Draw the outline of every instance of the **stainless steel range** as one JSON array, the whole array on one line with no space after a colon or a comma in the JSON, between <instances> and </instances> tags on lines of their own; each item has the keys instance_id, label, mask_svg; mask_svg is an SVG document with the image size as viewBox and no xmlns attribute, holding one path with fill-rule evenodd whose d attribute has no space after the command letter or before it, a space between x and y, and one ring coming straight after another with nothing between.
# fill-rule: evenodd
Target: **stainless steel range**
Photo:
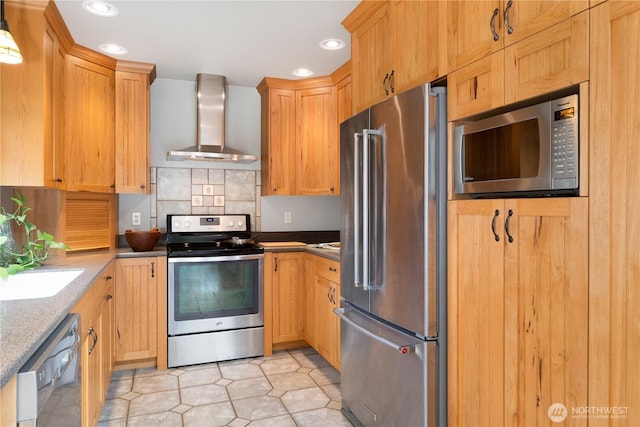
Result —
<instances>
[{"instance_id":1,"label":"stainless steel range","mask_svg":"<svg viewBox=\"0 0 640 427\"><path fill-rule=\"evenodd\" d=\"M173 367L258 356L263 354L264 342L263 287L263 269L264 249L250 242L250 215L167 215L168 280L168 366Z\"/></svg>"}]
</instances>

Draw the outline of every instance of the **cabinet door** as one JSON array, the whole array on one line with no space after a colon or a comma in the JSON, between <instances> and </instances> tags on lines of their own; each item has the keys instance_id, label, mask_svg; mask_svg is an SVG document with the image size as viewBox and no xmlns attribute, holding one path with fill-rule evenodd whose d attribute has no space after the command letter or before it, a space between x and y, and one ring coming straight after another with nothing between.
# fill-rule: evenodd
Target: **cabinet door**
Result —
<instances>
[{"instance_id":1,"label":"cabinet door","mask_svg":"<svg viewBox=\"0 0 640 427\"><path fill-rule=\"evenodd\" d=\"M77 191L114 192L115 183L114 88L115 90L114 71L82 59L68 55L67 60L67 101L66 108L67 128L66 149L68 190Z\"/></svg>"},{"instance_id":2,"label":"cabinet door","mask_svg":"<svg viewBox=\"0 0 640 427\"><path fill-rule=\"evenodd\" d=\"M448 31L447 44L448 70L451 72L500 50L503 48L502 25L502 2L498 0L487 1L465 0L447 2L448 8L447 13ZM493 33L490 25L492 21L494 25ZM494 40L494 34L498 35L498 40Z\"/></svg>"},{"instance_id":3,"label":"cabinet door","mask_svg":"<svg viewBox=\"0 0 640 427\"><path fill-rule=\"evenodd\" d=\"M588 10L561 22L533 36L523 40L506 48L504 52L504 100L506 104L522 100L563 88L588 80L589 76L589 59ZM518 7L528 2L517 2Z\"/></svg>"},{"instance_id":4,"label":"cabinet door","mask_svg":"<svg viewBox=\"0 0 640 427\"><path fill-rule=\"evenodd\" d=\"M303 329L304 325L303 311L304 307L304 287L302 283L303 277L303 261L302 252L285 252L274 254L273 263L273 307L273 343L280 343L300 340L304 339Z\"/></svg>"},{"instance_id":5,"label":"cabinet door","mask_svg":"<svg viewBox=\"0 0 640 427\"><path fill-rule=\"evenodd\" d=\"M501 51L490 55L456 71L452 72L448 77L448 120L452 121L499 107L504 105L504 72L503 61L504 55Z\"/></svg>"},{"instance_id":6,"label":"cabinet door","mask_svg":"<svg viewBox=\"0 0 640 427\"><path fill-rule=\"evenodd\" d=\"M505 419L509 425L536 425L542 420L548 421L548 409L553 403L560 402L568 408L587 407L588 257L588 202L586 198L549 198L539 199L506 200L505 205L506 222L504 220L505 246L504 312ZM573 425L586 425L586 419L573 419Z\"/></svg>"},{"instance_id":7,"label":"cabinet door","mask_svg":"<svg viewBox=\"0 0 640 427\"><path fill-rule=\"evenodd\" d=\"M149 165L150 152L149 137L150 126L149 85L149 78L147 74L120 71L116 71L115 82L115 110L115 127L116 143L115 150L116 156L115 161L116 193L150 193L149 182L150 178Z\"/></svg>"},{"instance_id":8,"label":"cabinet door","mask_svg":"<svg viewBox=\"0 0 640 427\"><path fill-rule=\"evenodd\" d=\"M640 1L608 1L591 9L591 51L589 125L590 143L589 198L590 226L589 263L589 406L606 407L618 406L629 408L629 421L620 421L632 424L637 422L640 405L640 365L637 361L640 347L640 295L638 259L640 252L640 176L638 166L640 162L640 89L638 75L638 53L640 49ZM590 420L588 424L604 425L615 421L606 420Z\"/></svg>"},{"instance_id":9,"label":"cabinet door","mask_svg":"<svg viewBox=\"0 0 640 427\"><path fill-rule=\"evenodd\" d=\"M45 28L44 40L45 70L45 77L43 81L45 96L45 113L44 117L45 135L45 185L52 188L65 189L66 185L65 179L64 122L65 60L66 55L60 42L53 29L47 24Z\"/></svg>"},{"instance_id":10,"label":"cabinet door","mask_svg":"<svg viewBox=\"0 0 640 427\"><path fill-rule=\"evenodd\" d=\"M508 1L504 0L503 5L504 30L503 33L505 46L510 45L555 24L588 8L589 4L589 0L549 1L512 1L510 8ZM509 34L509 26L513 29Z\"/></svg>"},{"instance_id":11,"label":"cabinet door","mask_svg":"<svg viewBox=\"0 0 640 427\"><path fill-rule=\"evenodd\" d=\"M101 327L102 318L100 312L96 312L90 323L89 329L85 333L85 338L81 346L81 350L83 356L81 373L82 377L82 425L96 425L98 420L103 400L102 392L103 388L101 349L102 343L98 334Z\"/></svg>"},{"instance_id":12,"label":"cabinet door","mask_svg":"<svg viewBox=\"0 0 640 427\"><path fill-rule=\"evenodd\" d=\"M316 324L316 312L318 308L318 303L316 293L315 255L304 254L304 264L305 278L304 282L305 290L304 328L304 340L311 346L316 348L317 344L317 332L318 328Z\"/></svg>"},{"instance_id":13,"label":"cabinet door","mask_svg":"<svg viewBox=\"0 0 640 427\"><path fill-rule=\"evenodd\" d=\"M354 30L348 28L351 33L352 55L352 81L354 89L353 106L354 113L359 112L391 95L389 89L384 87L386 75L387 80L392 70L393 37L391 35L390 12L389 3L385 2L380 5L377 11Z\"/></svg>"},{"instance_id":14,"label":"cabinet door","mask_svg":"<svg viewBox=\"0 0 640 427\"><path fill-rule=\"evenodd\" d=\"M315 321L317 328L317 335L316 348L319 354L323 356L328 361L332 361L333 351L333 345L335 332L332 324L330 315L333 305L331 298L333 290L333 283L324 277L316 275L315 282L316 303L317 307Z\"/></svg>"},{"instance_id":15,"label":"cabinet door","mask_svg":"<svg viewBox=\"0 0 640 427\"><path fill-rule=\"evenodd\" d=\"M157 259L153 258L123 258L117 260L117 273L115 313L116 327L115 333L116 349L116 362L153 358L157 356L157 325L158 313L157 302L158 298L157 267Z\"/></svg>"},{"instance_id":16,"label":"cabinet door","mask_svg":"<svg viewBox=\"0 0 640 427\"><path fill-rule=\"evenodd\" d=\"M335 131L337 125L335 106L335 87L325 87L321 88L296 90L296 160L296 195L334 195L338 184L339 154L337 135Z\"/></svg>"},{"instance_id":17,"label":"cabinet door","mask_svg":"<svg viewBox=\"0 0 640 427\"><path fill-rule=\"evenodd\" d=\"M398 93L424 83L432 81L446 73L446 2L430 1L395 1L391 3L392 11L393 33L390 37L395 37L396 44L394 50L395 86Z\"/></svg>"},{"instance_id":18,"label":"cabinet door","mask_svg":"<svg viewBox=\"0 0 640 427\"><path fill-rule=\"evenodd\" d=\"M504 357L504 239L501 232L505 217L503 200L449 201L448 218L448 355L448 419L450 425L503 425L504 403L503 395L505 362Z\"/></svg>"},{"instance_id":19,"label":"cabinet door","mask_svg":"<svg viewBox=\"0 0 640 427\"><path fill-rule=\"evenodd\" d=\"M262 95L262 133L261 137L262 195L295 195L296 163L295 139L296 135L296 98L294 90L273 88L268 90L268 95Z\"/></svg>"}]
</instances>

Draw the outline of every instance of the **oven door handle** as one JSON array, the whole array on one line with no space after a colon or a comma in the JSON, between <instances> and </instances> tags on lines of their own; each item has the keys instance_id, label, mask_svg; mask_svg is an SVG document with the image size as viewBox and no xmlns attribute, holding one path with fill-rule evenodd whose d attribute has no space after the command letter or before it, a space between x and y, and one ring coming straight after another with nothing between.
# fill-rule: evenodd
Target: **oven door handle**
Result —
<instances>
[{"instance_id":1,"label":"oven door handle","mask_svg":"<svg viewBox=\"0 0 640 427\"><path fill-rule=\"evenodd\" d=\"M257 260L264 259L264 253L259 254L238 255L196 256L183 257L179 256L173 256L169 255L167 259L169 264L180 263L191 263L219 261L232 261L253 260Z\"/></svg>"}]
</instances>

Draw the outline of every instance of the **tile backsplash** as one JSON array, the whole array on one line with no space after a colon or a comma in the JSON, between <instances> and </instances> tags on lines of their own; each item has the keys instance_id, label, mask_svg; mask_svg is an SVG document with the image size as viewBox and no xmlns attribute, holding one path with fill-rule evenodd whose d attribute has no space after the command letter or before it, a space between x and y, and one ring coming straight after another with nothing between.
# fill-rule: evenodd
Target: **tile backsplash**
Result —
<instances>
[{"instance_id":1,"label":"tile backsplash","mask_svg":"<svg viewBox=\"0 0 640 427\"><path fill-rule=\"evenodd\" d=\"M166 232L166 214L251 214L251 227L253 231L261 231L260 196L260 172L253 170L236 170L193 168L177 168L151 167L151 196L150 205L151 227L158 227L162 232Z\"/></svg>"}]
</instances>

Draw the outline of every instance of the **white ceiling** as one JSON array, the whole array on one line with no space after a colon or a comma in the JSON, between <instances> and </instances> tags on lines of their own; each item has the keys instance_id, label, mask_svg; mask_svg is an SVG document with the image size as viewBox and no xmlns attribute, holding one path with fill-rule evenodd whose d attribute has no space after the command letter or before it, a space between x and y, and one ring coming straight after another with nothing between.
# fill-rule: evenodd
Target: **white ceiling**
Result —
<instances>
[{"instance_id":1,"label":"white ceiling","mask_svg":"<svg viewBox=\"0 0 640 427\"><path fill-rule=\"evenodd\" d=\"M343 0L326 1L298 0L283 1L159 0L110 0L119 10L118 16L109 18L92 15L83 9L81 0L54 0L75 41L83 46L96 50L101 43L116 43L126 48L128 53L116 57L128 60L155 63L158 77L194 81L196 73L224 74L229 85L255 87L264 76L291 79L298 79L291 74L294 69L303 67L313 70L316 76L328 75L350 58L350 35L340 24L359 2ZM340 38L348 44L344 49L337 51L325 51L317 44L327 38Z\"/></svg>"}]
</instances>

